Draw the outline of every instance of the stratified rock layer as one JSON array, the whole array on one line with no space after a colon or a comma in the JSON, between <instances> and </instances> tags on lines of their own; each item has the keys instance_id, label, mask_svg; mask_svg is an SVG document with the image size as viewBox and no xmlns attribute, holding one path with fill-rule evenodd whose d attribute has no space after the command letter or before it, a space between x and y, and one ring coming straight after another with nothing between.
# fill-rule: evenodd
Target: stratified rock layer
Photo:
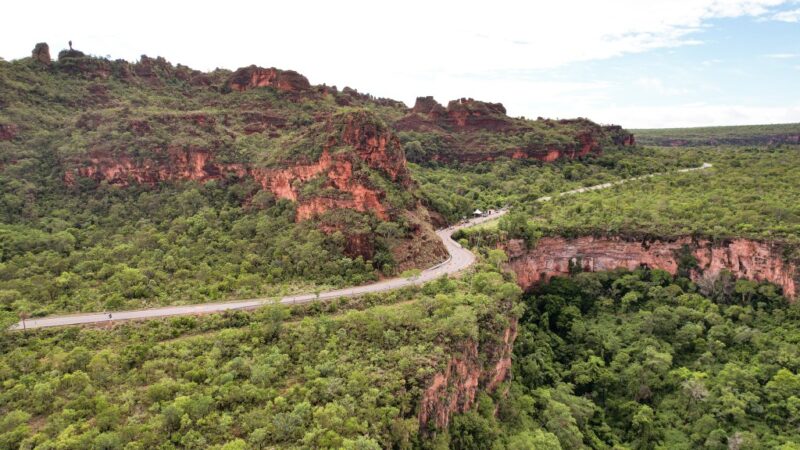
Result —
<instances>
[{"instance_id":1,"label":"stratified rock layer","mask_svg":"<svg viewBox=\"0 0 800 450\"><path fill-rule=\"evenodd\" d=\"M231 90L240 91L260 87L272 87L284 91L296 91L310 89L310 83L306 77L294 71L271 68L263 68L252 65L251 66L239 69L231 75L226 84Z\"/></svg>"},{"instance_id":2,"label":"stratified rock layer","mask_svg":"<svg viewBox=\"0 0 800 450\"><path fill-rule=\"evenodd\" d=\"M733 239L720 242L684 237L672 240L627 240L619 237L605 238L587 236L574 239L548 237L540 239L534 248L527 249L522 241L513 240L505 244L509 259L508 267L516 273L518 282L523 289L527 289L554 276L564 276L570 274L570 266L578 265L583 271L604 271L622 268L633 270L643 266L664 270L675 275L679 268L679 254L687 250L697 261L697 267L690 272L691 278L696 281L706 278L714 278L723 270L729 270L735 277L759 281L768 281L781 287L785 296L795 299L800 281L800 274L796 263L783 260L783 245L744 239Z\"/></svg>"},{"instance_id":3,"label":"stratified rock layer","mask_svg":"<svg viewBox=\"0 0 800 450\"><path fill-rule=\"evenodd\" d=\"M354 165L360 162L380 172L392 181L405 188L410 186L411 182L402 148L394 135L366 112L351 112L330 120L326 128L330 135L318 160L293 162L280 167L260 167L242 163L225 163L217 161L209 149L173 147L158 152L159 158L134 158L125 154L119 155L103 152L91 152L88 156L76 158L65 175L66 183L73 184L82 177L119 185L148 184L179 180L191 180L203 182L222 179L228 176L251 177L277 197L297 202L297 221L305 220L330 210L343 208L372 213L384 220L388 219L390 207L385 201L385 193L370 184L368 179L354 175ZM301 184L319 176L325 176L325 185L339 191L343 195L332 196L303 197L300 192ZM134 133L147 133L147 124L135 122L129 126ZM194 121L204 125L209 119L199 118ZM345 146L347 151L332 151Z\"/></svg>"},{"instance_id":4,"label":"stratified rock layer","mask_svg":"<svg viewBox=\"0 0 800 450\"><path fill-rule=\"evenodd\" d=\"M517 320L515 319L499 334L503 338L497 343L488 343L479 346L474 340L465 341L448 361L443 371L435 374L425 391L421 400L419 412L420 430L424 433L429 431L446 429L452 416L469 410L473 405L478 392L493 392L510 375L513 344L517 335Z\"/></svg>"},{"instance_id":5,"label":"stratified rock layer","mask_svg":"<svg viewBox=\"0 0 800 450\"><path fill-rule=\"evenodd\" d=\"M636 145L632 134L618 126L601 126L587 119L550 120L541 118L533 121L507 116L505 107L501 104L480 101L469 98L463 98L449 102L446 108L431 97L418 97L414 106L407 115L396 121L394 125L399 130L425 134L429 137L435 136L439 146L428 154L424 160L413 161L420 163L433 161L445 163L475 163L503 158L518 159L534 159L546 162L551 162L561 158L574 159L602 152L604 145L625 146Z\"/></svg>"}]
</instances>

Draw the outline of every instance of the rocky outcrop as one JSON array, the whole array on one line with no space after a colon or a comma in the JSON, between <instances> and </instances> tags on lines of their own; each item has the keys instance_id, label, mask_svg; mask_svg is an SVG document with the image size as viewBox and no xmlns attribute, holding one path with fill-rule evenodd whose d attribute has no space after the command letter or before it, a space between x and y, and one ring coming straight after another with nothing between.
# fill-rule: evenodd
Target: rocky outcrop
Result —
<instances>
[{"instance_id":1,"label":"rocky outcrop","mask_svg":"<svg viewBox=\"0 0 800 450\"><path fill-rule=\"evenodd\" d=\"M307 78L297 72L288 70L281 70L273 68L263 68L253 65L239 69L230 76L226 83L226 87L234 91L243 91L254 88L261 87L273 87L279 90L292 92L297 91L306 90L310 88L310 84Z\"/></svg>"},{"instance_id":2,"label":"rocky outcrop","mask_svg":"<svg viewBox=\"0 0 800 450\"><path fill-rule=\"evenodd\" d=\"M561 159L577 159L593 153L601 153L602 145L595 134L588 132L577 135L577 143L546 146L538 146L534 145L520 148L510 148L503 150L493 150L481 152L472 152L437 154L430 157L434 161L448 163L454 162L467 163L476 163L496 160L500 158L517 159L533 159L545 162L551 162Z\"/></svg>"},{"instance_id":3,"label":"rocky outcrop","mask_svg":"<svg viewBox=\"0 0 800 450\"><path fill-rule=\"evenodd\" d=\"M477 393L481 391L492 392L503 382L507 380L510 373L513 344L517 335L517 321L515 318L501 333L502 339L498 342L486 343L480 346L475 341L469 340L460 347L446 363L444 370L435 374L422 395L419 412L420 431L424 433L447 428L452 415L468 411L474 404Z\"/></svg>"},{"instance_id":4,"label":"rocky outcrop","mask_svg":"<svg viewBox=\"0 0 800 450\"><path fill-rule=\"evenodd\" d=\"M411 183L404 152L397 137L381 121L377 120L372 114L365 111L359 111L340 115L332 121L332 126L339 126L341 129L328 144L329 148L338 145L344 145L352 147L361 159L368 163L370 167L380 170L389 176L392 181L400 182L406 187Z\"/></svg>"},{"instance_id":5,"label":"rocky outcrop","mask_svg":"<svg viewBox=\"0 0 800 450\"><path fill-rule=\"evenodd\" d=\"M478 130L501 131L507 129L511 122L507 116L505 107L501 104L478 101L471 98L463 98L449 102L446 109L432 97L427 97L418 97L414 106L411 110L412 113L422 115L428 121L442 128L453 130ZM401 128L413 128L414 117L404 119L408 123L400 122Z\"/></svg>"},{"instance_id":6,"label":"rocky outcrop","mask_svg":"<svg viewBox=\"0 0 800 450\"><path fill-rule=\"evenodd\" d=\"M0 123L0 141L9 141L15 138L19 130L18 126L15 124L4 124Z\"/></svg>"},{"instance_id":7,"label":"rocky outcrop","mask_svg":"<svg viewBox=\"0 0 800 450\"><path fill-rule=\"evenodd\" d=\"M49 47L47 43L37 43L32 51L31 57L36 61L44 65L48 65L52 62L49 50Z\"/></svg>"},{"instance_id":8,"label":"rocky outcrop","mask_svg":"<svg viewBox=\"0 0 800 450\"><path fill-rule=\"evenodd\" d=\"M414 155L414 162L421 163L431 162L450 163L476 163L504 158L515 159L534 159L546 162L551 162L561 158L574 159L601 152L605 145L624 146L635 145L634 135L619 126L601 126L585 118L554 120L540 118L535 121L526 120L521 118L513 119L507 116L505 107L499 103L483 102L468 98L450 101L446 109L432 97L418 97L410 113L396 121L394 125L399 131L411 131L427 134L427 143L434 143L434 149L428 144L424 155Z\"/></svg>"},{"instance_id":9,"label":"rocky outcrop","mask_svg":"<svg viewBox=\"0 0 800 450\"><path fill-rule=\"evenodd\" d=\"M671 240L629 240L619 237L606 238L586 236L568 240L560 237L541 238L533 249L527 249L522 241L513 240L503 245L509 256L508 267L516 273L518 282L523 289L527 289L554 276L568 275L572 266L584 271L602 271L624 268L631 270L644 266L655 269L661 269L673 274L677 274L681 254L687 252L696 259L697 265L689 274L695 282L705 278L714 278L723 270L728 270L736 277L759 281L767 281L782 287L785 297L796 298L800 284L800 274L797 263L784 260L782 244L742 239L733 239L717 242L689 237L683 237Z\"/></svg>"},{"instance_id":10,"label":"rocky outcrop","mask_svg":"<svg viewBox=\"0 0 800 450\"><path fill-rule=\"evenodd\" d=\"M621 146L632 146L636 145L636 142L634 134L624 129L618 125L608 125L603 127L603 131L608 137L614 145Z\"/></svg>"},{"instance_id":11,"label":"rocky outcrop","mask_svg":"<svg viewBox=\"0 0 800 450\"><path fill-rule=\"evenodd\" d=\"M436 119L446 116L447 110L431 96L424 97L417 97L417 98L411 112L425 115L432 119Z\"/></svg>"},{"instance_id":12,"label":"rocky outcrop","mask_svg":"<svg viewBox=\"0 0 800 450\"><path fill-rule=\"evenodd\" d=\"M128 155L97 151L68 162L69 169L65 173L65 182L73 185L78 178L87 178L119 185L140 184L153 184L177 180L192 180L200 182L223 179L230 176L252 178L277 197L297 202L297 220L305 220L333 209L352 209L363 212L371 212L383 220L389 219L389 208L385 201L385 193L372 186L368 177L355 173L358 166L363 165L380 172L389 179L403 187L409 187L411 183L402 147L390 130L369 112L357 111L339 115L329 120L322 131L329 136L317 161L287 161L280 167L260 167L242 163L226 163L216 160L212 151L202 148L170 147L164 150L154 150L151 157L134 158ZM308 197L301 193L302 184L323 176L323 194ZM149 124L135 120L128 123L128 130L139 135L149 133ZM197 127L213 125L214 118L199 115L191 117ZM88 129L94 127L92 119L79 119Z\"/></svg>"},{"instance_id":13,"label":"rocky outcrop","mask_svg":"<svg viewBox=\"0 0 800 450\"><path fill-rule=\"evenodd\" d=\"M495 131L501 131L507 128L511 124L507 117L505 107L499 103L493 103L478 101L471 98L461 98L461 99L450 101L447 108L447 114L450 124L459 128L468 128Z\"/></svg>"}]
</instances>

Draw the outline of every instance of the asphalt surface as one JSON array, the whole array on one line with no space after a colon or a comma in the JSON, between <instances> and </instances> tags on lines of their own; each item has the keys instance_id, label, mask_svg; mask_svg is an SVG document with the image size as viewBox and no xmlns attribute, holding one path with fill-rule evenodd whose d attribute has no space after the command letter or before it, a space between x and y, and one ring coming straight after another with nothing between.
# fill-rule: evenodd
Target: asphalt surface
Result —
<instances>
[{"instance_id":1,"label":"asphalt surface","mask_svg":"<svg viewBox=\"0 0 800 450\"><path fill-rule=\"evenodd\" d=\"M96 324L133 320L142 320L174 316L207 314L231 310L252 310L264 305L278 302L284 304L299 304L342 297L350 297L393 290L414 285L420 285L446 275L456 274L471 266L475 261L475 255L452 239L452 234L458 230L496 219L508 211L503 209L483 217L479 217L436 232L437 236L441 239L450 256L447 260L423 271L419 275L406 278L393 278L370 284L324 292L318 294L303 294L287 296L277 299L273 297L248 299L235 301L174 306L138 310L90 313L32 318L21 321L11 327L12 330L34 329L51 327ZM561 196L602 189L632 181L660 175L659 173L567 191L559 194ZM699 167L677 170L683 172L710 168L711 164L706 163ZM549 196L537 200L548 201L553 198Z\"/></svg>"}]
</instances>

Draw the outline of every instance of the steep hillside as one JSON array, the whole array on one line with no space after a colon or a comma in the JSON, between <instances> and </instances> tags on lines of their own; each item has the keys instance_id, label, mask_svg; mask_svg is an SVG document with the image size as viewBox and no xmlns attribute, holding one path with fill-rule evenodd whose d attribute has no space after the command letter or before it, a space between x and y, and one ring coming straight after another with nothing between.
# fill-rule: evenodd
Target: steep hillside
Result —
<instances>
[{"instance_id":1,"label":"steep hillside","mask_svg":"<svg viewBox=\"0 0 800 450\"><path fill-rule=\"evenodd\" d=\"M12 315L128 308L304 291L364 283L414 267L432 265L446 256L419 201L398 140L376 110L392 109L357 93L310 87L300 75L275 70L254 77L254 88L243 90L242 74L221 71L205 74L144 56L137 64L87 57L76 51L62 52L58 61L49 61L45 46L38 46L34 58L0 63L0 191L0 294L4 313ZM277 87L258 87L273 79Z\"/></svg>"},{"instance_id":2,"label":"steep hillside","mask_svg":"<svg viewBox=\"0 0 800 450\"><path fill-rule=\"evenodd\" d=\"M587 119L553 120L539 118L535 121L508 117L502 104L485 102L464 98L449 102L446 108L430 97L419 97L411 111L395 123L406 146L409 159L414 162L461 162L472 163L495 160L502 157L513 159L532 159L548 162L563 158L574 159L591 154L599 154L605 146L635 145L635 137L618 126L601 126Z\"/></svg>"},{"instance_id":3,"label":"steep hillside","mask_svg":"<svg viewBox=\"0 0 800 450\"><path fill-rule=\"evenodd\" d=\"M302 74L287 70L249 66L233 72L221 69L206 73L143 55L136 63L89 56L78 50L63 50L54 61L46 44L37 44L30 58L0 63L0 273L7 311L38 313L143 306L285 292L361 283L441 261L446 255L432 228L445 220L429 213L430 198L423 196L406 164L407 150L417 162L423 153L431 161L481 161L502 157L550 160L599 152L605 144L630 142L630 136L618 127L602 128L587 120L561 121L530 121L508 118L502 105L463 100L451 102L447 109L423 98L412 110L397 101L364 95L352 89L310 84Z\"/></svg>"}]
</instances>

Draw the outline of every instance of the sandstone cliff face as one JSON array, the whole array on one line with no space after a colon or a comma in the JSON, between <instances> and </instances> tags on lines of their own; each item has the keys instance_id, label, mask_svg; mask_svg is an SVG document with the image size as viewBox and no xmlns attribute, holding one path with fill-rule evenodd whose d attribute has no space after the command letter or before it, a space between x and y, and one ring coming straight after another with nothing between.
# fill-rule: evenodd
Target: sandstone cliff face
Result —
<instances>
[{"instance_id":1,"label":"sandstone cliff face","mask_svg":"<svg viewBox=\"0 0 800 450\"><path fill-rule=\"evenodd\" d=\"M438 126L448 129L461 130L467 129L476 130L487 130L498 131L507 129L511 123L507 116L505 107L501 104L478 101L471 98L463 98L449 102L446 109L430 96L428 97L418 97L411 112L421 114L429 121L434 123Z\"/></svg>"},{"instance_id":2,"label":"sandstone cliff face","mask_svg":"<svg viewBox=\"0 0 800 450\"><path fill-rule=\"evenodd\" d=\"M240 91L258 87L272 87L284 91L296 91L310 89L310 84L307 78L297 72L272 68L267 69L251 65L251 66L239 69L231 75L226 84L231 90Z\"/></svg>"},{"instance_id":3,"label":"sandstone cliff face","mask_svg":"<svg viewBox=\"0 0 800 450\"><path fill-rule=\"evenodd\" d=\"M493 392L502 382L507 380L510 373L513 344L517 335L517 322L515 318L502 333L502 339L499 343L480 346L471 340L463 344L460 350L456 351L442 372L435 374L422 396L419 413L420 431L424 433L437 429L441 430L446 429L453 414L467 412L473 405L478 391Z\"/></svg>"},{"instance_id":4,"label":"sandstone cliff face","mask_svg":"<svg viewBox=\"0 0 800 450\"><path fill-rule=\"evenodd\" d=\"M425 97L417 97L415 104L412 109L412 112L427 115L432 118L444 117L448 111L431 96L427 96Z\"/></svg>"},{"instance_id":5,"label":"sandstone cliff face","mask_svg":"<svg viewBox=\"0 0 800 450\"><path fill-rule=\"evenodd\" d=\"M344 119L341 133L337 139L340 143L354 148L359 157L371 167L382 171L389 176L392 181L401 182L405 187L409 186L411 181L407 166L405 155L398 139L390 131L374 121L370 120L365 113L360 112L347 115ZM336 145L337 141L331 141L329 146Z\"/></svg>"},{"instance_id":6,"label":"sandstone cliff face","mask_svg":"<svg viewBox=\"0 0 800 450\"><path fill-rule=\"evenodd\" d=\"M508 128L510 124L506 114L506 109L502 104L477 101L471 98L460 98L462 99L450 101L447 108L447 115L449 123L458 128L471 128L487 130L498 131Z\"/></svg>"},{"instance_id":7,"label":"sandstone cliff face","mask_svg":"<svg viewBox=\"0 0 800 450\"><path fill-rule=\"evenodd\" d=\"M350 208L363 212L371 211L384 221L388 218L387 209L382 203L384 194L352 179L352 163L344 158L333 158L326 150L317 162L309 164L300 164L282 169L248 167L242 164L227 164L215 162L210 152L204 149L182 149L170 148L164 160L142 159L104 154L93 154L78 167L65 173L65 181L69 184L74 184L77 178L82 177L119 185L142 184L155 184L168 181L189 180L203 182L222 179L231 175L254 178L262 187L273 193L276 197L299 202L297 209L297 221L305 220L333 208ZM300 199L296 182L305 182L318 175L325 175L337 189L350 194L350 198L322 198Z\"/></svg>"},{"instance_id":8,"label":"sandstone cliff face","mask_svg":"<svg viewBox=\"0 0 800 450\"><path fill-rule=\"evenodd\" d=\"M371 186L367 178L354 174L354 164L365 164L405 187L410 186L411 182L402 148L394 135L364 113L355 112L330 121L327 126L330 136L317 161L288 162L282 167L258 167L240 163L225 163L217 161L210 150L202 148L169 147L165 150L156 150L153 157L135 158L124 154L118 155L97 151L67 163L75 168L67 170L64 177L67 184L74 184L78 178L87 178L119 185L140 184L153 184L176 180L192 180L200 182L222 179L228 176L251 177L277 197L297 202L297 220L305 220L332 209L346 208L364 212L372 212L383 220L389 219L389 208L385 203L385 193ZM300 192L300 185L316 177L324 177L324 187L336 188L338 195L306 198ZM136 134L145 134L150 130L146 123L132 122L128 128ZM199 116L193 119L198 127L208 125L210 119ZM348 147L347 151L331 152L342 147Z\"/></svg>"},{"instance_id":9,"label":"sandstone cliff face","mask_svg":"<svg viewBox=\"0 0 800 450\"><path fill-rule=\"evenodd\" d=\"M477 163L487 161L494 161L500 158L519 159L533 159L545 162L551 162L561 159L574 159L583 157L592 153L599 153L603 150L600 138L597 134L590 132L585 132L577 135L575 144L567 144L547 146L533 146L517 148L498 149L476 152L451 152L433 155L430 160L445 163L459 162L464 163Z\"/></svg>"},{"instance_id":10,"label":"sandstone cliff face","mask_svg":"<svg viewBox=\"0 0 800 450\"><path fill-rule=\"evenodd\" d=\"M35 60L42 64L49 65L51 62L51 58L49 50L49 47L47 43L37 43L32 51L31 57Z\"/></svg>"},{"instance_id":11,"label":"sandstone cliff face","mask_svg":"<svg viewBox=\"0 0 800 450\"><path fill-rule=\"evenodd\" d=\"M399 131L412 131L437 135L441 146L426 157L430 160L445 163L475 163L503 158L518 159L534 159L546 162L551 162L561 158L575 159L594 153L600 153L604 145L635 146L634 136L619 126L601 126L586 119L550 120L539 118L536 122L507 117L505 106L499 103L483 102L468 98L451 101L446 108L431 97L418 97L409 114L396 121L394 125Z\"/></svg>"},{"instance_id":12,"label":"sandstone cliff face","mask_svg":"<svg viewBox=\"0 0 800 450\"><path fill-rule=\"evenodd\" d=\"M723 270L727 270L737 277L759 281L768 281L780 286L787 298L795 298L800 281L800 271L795 263L783 261L781 245L742 239L735 239L718 243L686 237L673 240L633 241L617 237L605 238L587 236L574 239L550 237L540 239L535 248L528 250L522 242L514 240L504 244L509 257L508 267L516 273L519 285L524 289L555 276L568 275L570 264L579 264L584 271L602 271L624 268L632 270L644 266L665 270L674 275L678 269L678 252L686 246L698 262L698 269L691 271L691 278L696 281L706 277L715 277Z\"/></svg>"}]
</instances>

